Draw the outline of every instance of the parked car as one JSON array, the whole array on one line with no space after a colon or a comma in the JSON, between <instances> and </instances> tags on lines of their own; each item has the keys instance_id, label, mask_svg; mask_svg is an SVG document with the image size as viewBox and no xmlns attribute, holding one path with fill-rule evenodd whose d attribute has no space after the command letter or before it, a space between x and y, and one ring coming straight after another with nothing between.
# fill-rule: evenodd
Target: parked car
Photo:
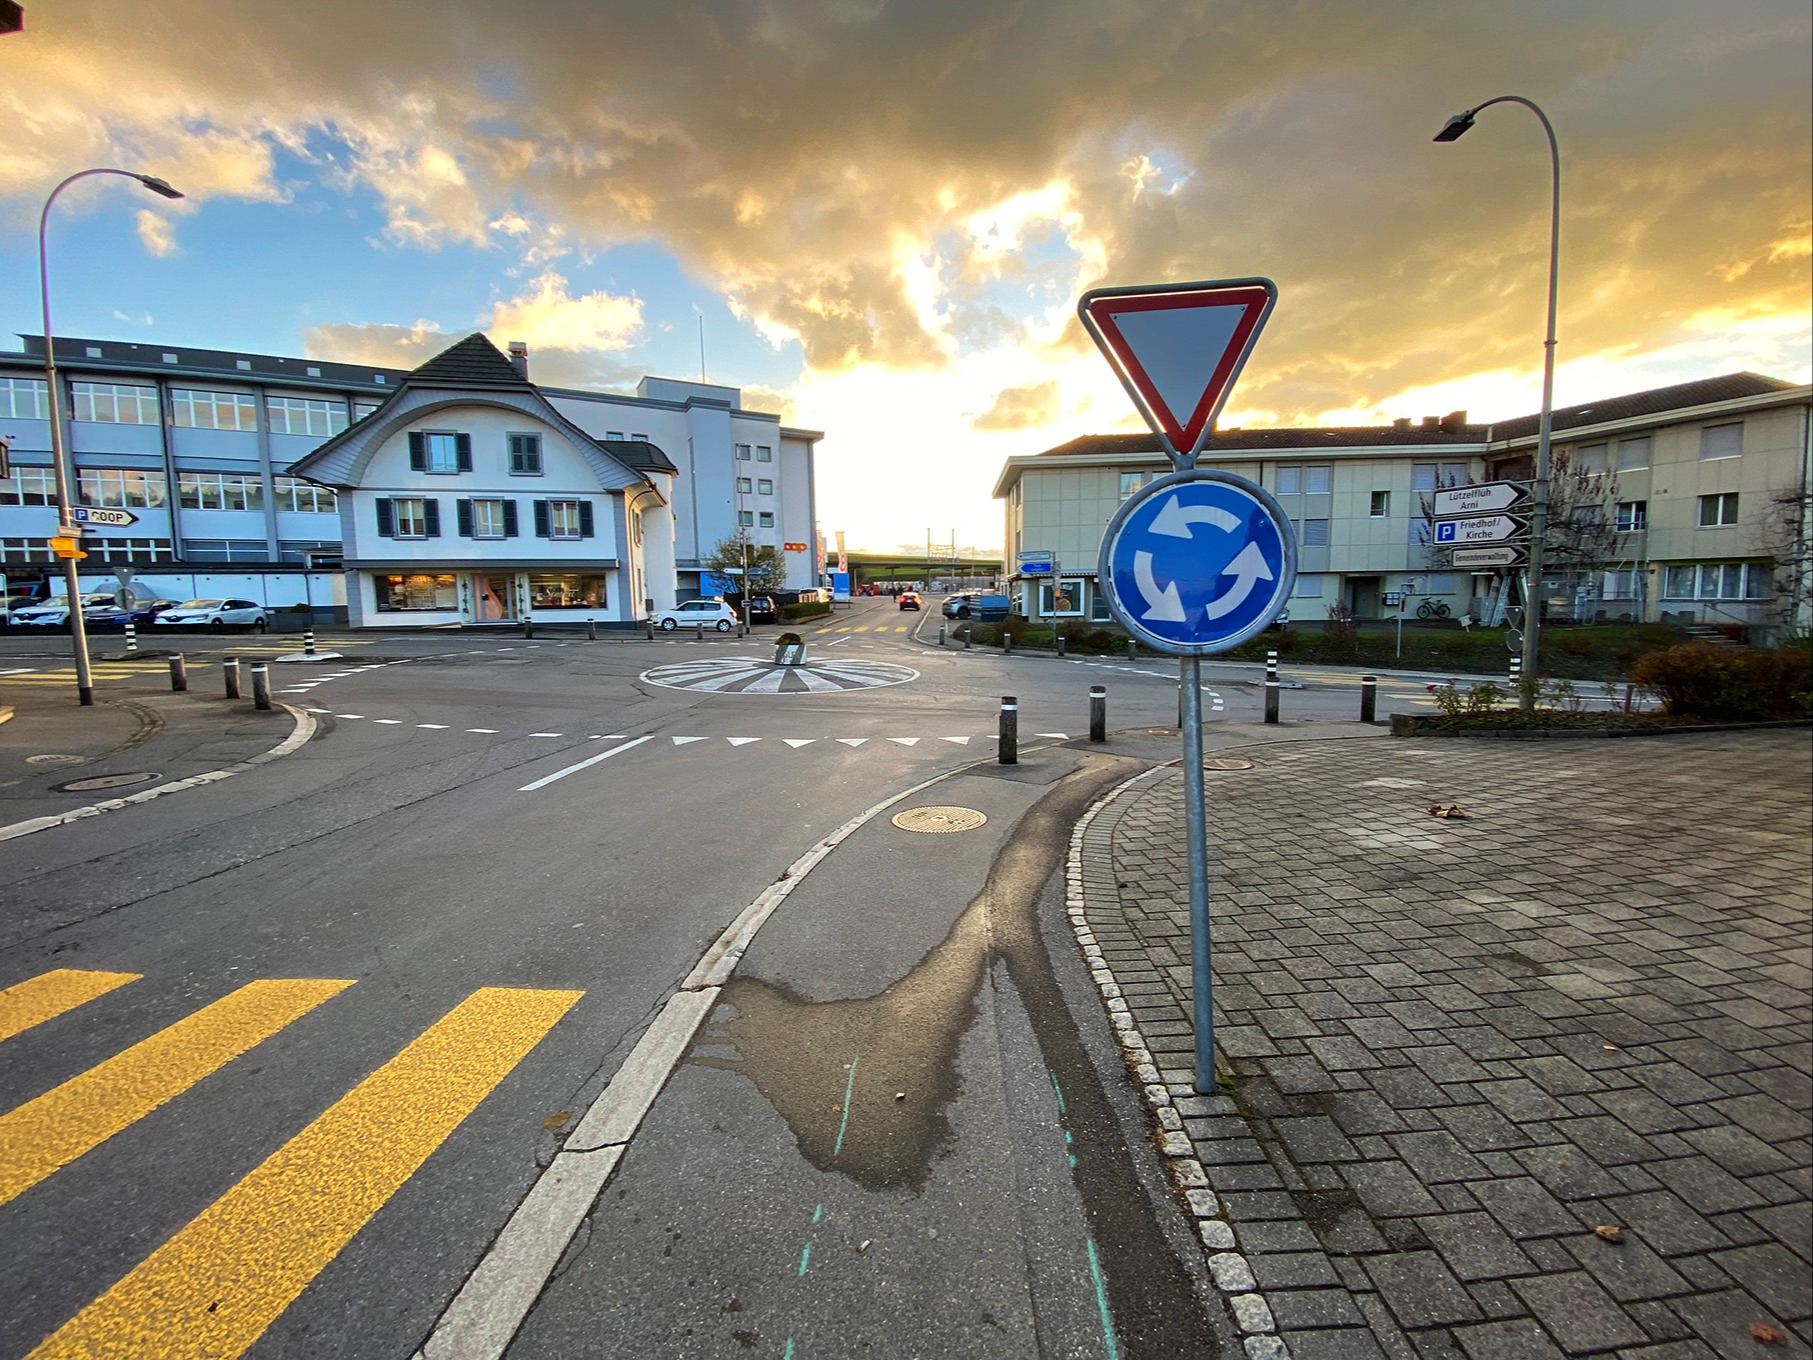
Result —
<instances>
[{"instance_id":1,"label":"parked car","mask_svg":"<svg viewBox=\"0 0 1813 1360\"><path fill-rule=\"evenodd\" d=\"M922 609L921 597L916 591L908 590L900 593L898 597L898 609L902 611L909 610L918 611Z\"/></svg>"},{"instance_id":2,"label":"parked car","mask_svg":"<svg viewBox=\"0 0 1813 1360\"><path fill-rule=\"evenodd\" d=\"M193 599L164 610L153 619L156 626L179 626L248 627L261 631L269 627L269 614L265 608L252 601L241 599Z\"/></svg>"},{"instance_id":3,"label":"parked car","mask_svg":"<svg viewBox=\"0 0 1813 1360\"><path fill-rule=\"evenodd\" d=\"M773 598L767 595L757 595L749 598L747 609L748 618L751 623L771 623L779 621L779 610Z\"/></svg>"},{"instance_id":4,"label":"parked car","mask_svg":"<svg viewBox=\"0 0 1813 1360\"><path fill-rule=\"evenodd\" d=\"M944 617L952 619L967 619L972 617L978 596L974 594L959 594L950 596L943 601L941 611Z\"/></svg>"},{"instance_id":5,"label":"parked car","mask_svg":"<svg viewBox=\"0 0 1813 1360\"><path fill-rule=\"evenodd\" d=\"M654 617L655 624L664 631L673 631L677 628L703 626L728 633L739 619L734 609L720 598L689 600L672 609L658 612Z\"/></svg>"},{"instance_id":6,"label":"parked car","mask_svg":"<svg viewBox=\"0 0 1813 1360\"><path fill-rule=\"evenodd\" d=\"M176 606L177 602L167 599L135 600L129 610L111 602L105 605L84 607L85 624L90 627L123 627L128 620L138 626L152 622L158 615Z\"/></svg>"},{"instance_id":7,"label":"parked car","mask_svg":"<svg viewBox=\"0 0 1813 1360\"><path fill-rule=\"evenodd\" d=\"M66 597L59 597L31 604L11 612L11 623L15 626L38 627L57 627L67 625L69 612ZM91 593L81 597L85 620L90 607L111 605L113 598L112 593Z\"/></svg>"}]
</instances>

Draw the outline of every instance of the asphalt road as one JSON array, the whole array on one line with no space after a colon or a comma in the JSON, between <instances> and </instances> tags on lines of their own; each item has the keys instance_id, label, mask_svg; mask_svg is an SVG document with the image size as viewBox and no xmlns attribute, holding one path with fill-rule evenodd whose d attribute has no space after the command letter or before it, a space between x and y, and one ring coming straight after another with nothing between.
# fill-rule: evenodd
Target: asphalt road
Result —
<instances>
[{"instance_id":1,"label":"asphalt road","mask_svg":"<svg viewBox=\"0 0 1813 1360\"><path fill-rule=\"evenodd\" d=\"M1176 671L1166 663L1066 661L927 647L938 621L867 601L812 629L803 692L763 692L772 636L597 643L460 635L357 638L342 661L273 668L278 698L313 711L320 734L295 755L219 784L0 844L0 1355L403 1357L413 1353L655 1015L730 921L852 816L938 775L952 776L902 803L971 806L989 818L976 831L924 836L876 816L823 860L757 937L509 1348L510 1355L1237 1355L1201 1291L1200 1257L1165 1191L1107 1025L1067 938L1055 882L1075 814L1140 763L1083 747L1089 684L1108 684L1113 728L1160 731L1175 722ZM0 687L66 684L55 643L7 641ZM1001 695L1018 696L1023 764L1005 773L991 761ZM1258 715L1253 674L1229 669L1208 682L1225 715ZM123 661L102 693L163 684L163 660ZM1297 721L1334 722L1357 694L1306 690ZM242 655L294 648L271 638L210 640Z\"/></svg>"}]
</instances>

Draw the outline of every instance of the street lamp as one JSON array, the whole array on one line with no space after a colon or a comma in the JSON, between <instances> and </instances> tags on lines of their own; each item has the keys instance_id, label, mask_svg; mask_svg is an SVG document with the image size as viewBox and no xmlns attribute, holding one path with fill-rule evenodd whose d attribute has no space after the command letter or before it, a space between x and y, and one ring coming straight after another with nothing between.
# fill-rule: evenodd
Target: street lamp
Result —
<instances>
[{"instance_id":1,"label":"street lamp","mask_svg":"<svg viewBox=\"0 0 1813 1360\"><path fill-rule=\"evenodd\" d=\"M93 168L67 177L50 192L40 216L39 243L43 337L51 445L58 504L59 537L69 538L74 525L72 514L72 477L63 437L61 396L55 362L47 258L47 231L50 209L61 192L76 181L95 175L117 175L130 178L163 197L179 200L185 196L161 178L119 169ZM91 706L94 698L76 562L74 557L63 557L65 586L80 705Z\"/></svg>"},{"instance_id":2,"label":"street lamp","mask_svg":"<svg viewBox=\"0 0 1813 1360\"><path fill-rule=\"evenodd\" d=\"M1450 117L1433 139L1436 143L1455 141L1473 126L1477 113L1497 103L1517 103L1530 109L1542 123L1551 153L1552 181L1551 231L1546 333L1541 407L1526 587L1521 672L1526 681L1518 700L1525 711L1534 708L1544 563L1550 483L1552 403L1557 310L1560 182L1559 152L1554 130L1543 110L1534 102L1519 95L1499 96Z\"/></svg>"}]
</instances>

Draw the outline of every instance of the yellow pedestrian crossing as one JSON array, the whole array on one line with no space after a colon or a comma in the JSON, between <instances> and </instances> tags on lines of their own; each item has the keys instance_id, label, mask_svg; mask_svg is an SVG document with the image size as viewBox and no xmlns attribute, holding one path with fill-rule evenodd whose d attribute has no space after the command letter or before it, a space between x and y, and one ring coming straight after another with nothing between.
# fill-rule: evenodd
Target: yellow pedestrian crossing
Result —
<instances>
[{"instance_id":1,"label":"yellow pedestrian crossing","mask_svg":"<svg viewBox=\"0 0 1813 1360\"><path fill-rule=\"evenodd\" d=\"M249 1348L423 1163L584 994L580 991L487 987L473 992L347 1093L30 1352L30 1360L155 1356L162 1360L226 1360ZM288 979L251 982L0 1117L0 1205L18 1196L350 986L347 979ZM61 969L0 991L0 1038L9 1038L140 978L137 974Z\"/></svg>"},{"instance_id":2,"label":"yellow pedestrian crossing","mask_svg":"<svg viewBox=\"0 0 1813 1360\"><path fill-rule=\"evenodd\" d=\"M877 625L872 628L866 624L860 626L828 626L817 628L814 632L820 634L833 633L844 634L872 632L880 634L891 632L896 633L909 633L909 628L905 626L896 626L891 628L884 625Z\"/></svg>"}]
</instances>

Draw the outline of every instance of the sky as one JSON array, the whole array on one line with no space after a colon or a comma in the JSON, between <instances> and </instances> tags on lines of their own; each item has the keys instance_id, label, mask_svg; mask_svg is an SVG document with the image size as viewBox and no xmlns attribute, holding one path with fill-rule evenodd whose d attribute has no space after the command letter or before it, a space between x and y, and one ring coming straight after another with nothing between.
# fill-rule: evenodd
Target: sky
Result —
<instances>
[{"instance_id":1,"label":"sky","mask_svg":"<svg viewBox=\"0 0 1813 1360\"><path fill-rule=\"evenodd\" d=\"M1225 426L1381 423L1463 409L1483 421L1538 409L1549 246L1549 157L1540 122L1516 104L1490 107L1460 142L1431 143L1448 115L1506 93L1536 100L1556 127L1563 167L1557 405L1746 369L1804 383L1813 375L1813 16L1803 0L1004 0L542 0L539 4L196 0L166 7L26 0L25 31L0 38L0 329L39 333L36 225L49 190L73 171L107 165L163 176L188 196L171 203L113 176L83 182L59 197L50 229L55 331L63 334L411 366L474 330L529 344L534 379L628 390L645 373L741 386L746 404L819 431L819 527L865 549L935 540L998 547L1003 513L989 494L1005 457L1143 424L1075 317L1089 287L1266 275L1280 299L1219 422Z\"/></svg>"}]
</instances>

